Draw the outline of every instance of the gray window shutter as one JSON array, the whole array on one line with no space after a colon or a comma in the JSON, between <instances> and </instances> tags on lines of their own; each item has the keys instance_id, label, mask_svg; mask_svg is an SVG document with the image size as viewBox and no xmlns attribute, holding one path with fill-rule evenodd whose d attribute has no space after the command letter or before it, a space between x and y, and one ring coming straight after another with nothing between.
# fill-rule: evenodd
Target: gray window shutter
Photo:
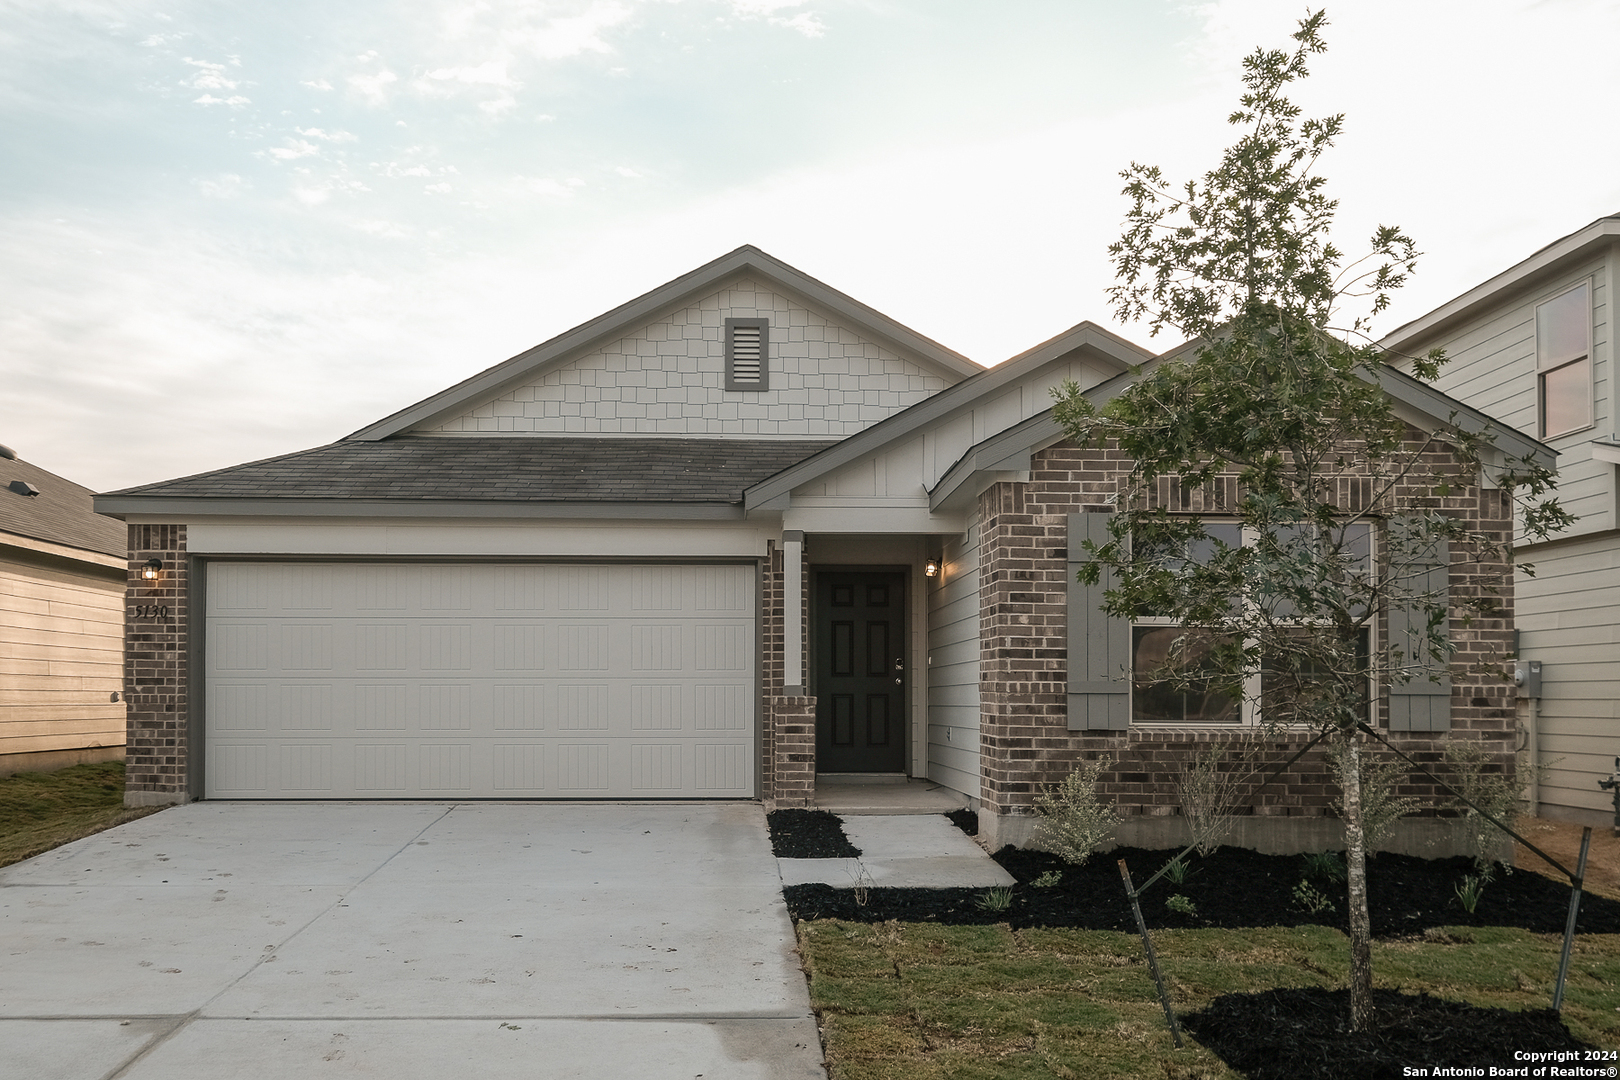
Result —
<instances>
[{"instance_id":1,"label":"gray window shutter","mask_svg":"<svg viewBox=\"0 0 1620 1080\"><path fill-rule=\"evenodd\" d=\"M1081 513L1068 516L1068 729L1072 731L1095 730L1123 731L1129 727L1130 684L1128 677L1130 658L1130 627L1127 620L1109 617L1102 609L1103 594L1113 586L1113 574L1106 570L1095 587L1078 582L1077 573L1086 556L1081 546L1088 539L1101 546L1111 539L1108 528L1112 513Z\"/></svg>"},{"instance_id":2,"label":"gray window shutter","mask_svg":"<svg viewBox=\"0 0 1620 1080\"><path fill-rule=\"evenodd\" d=\"M769 321L764 318L729 318L724 323L725 387L726 391L763 391L768 389L769 375Z\"/></svg>"},{"instance_id":3,"label":"gray window shutter","mask_svg":"<svg viewBox=\"0 0 1620 1080\"><path fill-rule=\"evenodd\" d=\"M1394 731L1421 732L1442 732L1450 730L1451 680L1448 673L1421 673L1407 683L1389 686L1389 730ZM1449 595L1449 547L1446 539L1440 536L1425 548L1404 556L1406 564L1393 568L1405 586L1416 592L1433 595L1437 604L1447 604ZM1389 647L1401 649L1405 665L1430 663L1422 641L1427 628L1427 615L1419 604L1392 604L1388 616ZM1405 519L1391 519L1391 534L1397 537L1414 527ZM1449 637L1449 618L1449 614L1440 625L1441 633Z\"/></svg>"}]
</instances>

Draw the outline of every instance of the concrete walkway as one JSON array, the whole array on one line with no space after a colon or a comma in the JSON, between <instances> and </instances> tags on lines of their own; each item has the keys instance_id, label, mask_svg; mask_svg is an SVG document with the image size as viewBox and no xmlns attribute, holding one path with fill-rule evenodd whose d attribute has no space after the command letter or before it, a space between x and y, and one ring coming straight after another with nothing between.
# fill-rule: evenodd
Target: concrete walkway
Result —
<instances>
[{"instance_id":1,"label":"concrete walkway","mask_svg":"<svg viewBox=\"0 0 1620 1080\"><path fill-rule=\"evenodd\" d=\"M985 851L941 814L905 815L888 812L864 815L841 814L846 837L863 853L858 859L777 859L783 884L825 883L839 888L870 887L918 887L922 888L1011 886L1016 880L988 856Z\"/></svg>"},{"instance_id":2,"label":"concrete walkway","mask_svg":"<svg viewBox=\"0 0 1620 1080\"><path fill-rule=\"evenodd\" d=\"M7 1080L207 1080L382 1076L395 1080L672 1077L823 1078L818 1037L759 806L743 804L289 804L202 803L169 810L0 871L0 1078Z\"/></svg>"}]
</instances>

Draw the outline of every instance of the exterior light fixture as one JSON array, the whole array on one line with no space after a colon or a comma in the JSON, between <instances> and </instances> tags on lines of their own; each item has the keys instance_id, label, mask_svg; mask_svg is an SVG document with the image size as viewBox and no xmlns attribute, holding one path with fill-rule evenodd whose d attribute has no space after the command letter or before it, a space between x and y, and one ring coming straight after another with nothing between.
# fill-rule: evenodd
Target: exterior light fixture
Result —
<instances>
[{"instance_id":1,"label":"exterior light fixture","mask_svg":"<svg viewBox=\"0 0 1620 1080\"><path fill-rule=\"evenodd\" d=\"M141 573L144 580L151 581L155 581L160 577L163 565L161 559L154 557L146 561L142 568Z\"/></svg>"},{"instance_id":2,"label":"exterior light fixture","mask_svg":"<svg viewBox=\"0 0 1620 1080\"><path fill-rule=\"evenodd\" d=\"M926 577L931 579L936 577L940 573L941 565L937 559L931 558L925 562L923 573Z\"/></svg>"}]
</instances>

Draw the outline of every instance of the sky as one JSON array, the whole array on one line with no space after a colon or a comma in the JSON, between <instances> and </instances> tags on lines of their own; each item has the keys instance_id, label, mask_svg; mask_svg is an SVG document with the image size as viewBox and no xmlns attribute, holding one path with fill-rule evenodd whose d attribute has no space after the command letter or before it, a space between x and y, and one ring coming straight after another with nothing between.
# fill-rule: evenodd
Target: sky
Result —
<instances>
[{"instance_id":1,"label":"sky","mask_svg":"<svg viewBox=\"0 0 1620 1080\"><path fill-rule=\"evenodd\" d=\"M1200 176L1232 140L1241 58L1257 46L1284 47L1306 7L1274 0L370 0L223 3L218 0L0 0L0 440L25 459L101 492L326 444L734 249L750 243L982 364L993 365L1089 318L1151 348L1175 343L1114 319L1105 296L1124 210L1119 171L1134 161L1159 165L1175 180ZM1376 327L1391 331L1620 205L1620 148L1612 122L1620 103L1620 0L1357 0L1329 8L1328 49L1292 96L1309 115L1346 114L1346 132L1320 166L1340 204L1337 242L1353 254L1380 223L1403 226L1424 253L1416 275Z\"/></svg>"}]
</instances>

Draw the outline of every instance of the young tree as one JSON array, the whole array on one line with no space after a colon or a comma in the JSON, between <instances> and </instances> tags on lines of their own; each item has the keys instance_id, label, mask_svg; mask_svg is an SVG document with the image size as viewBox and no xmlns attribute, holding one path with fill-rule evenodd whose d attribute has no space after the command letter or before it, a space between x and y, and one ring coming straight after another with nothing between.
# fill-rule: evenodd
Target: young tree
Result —
<instances>
[{"instance_id":1,"label":"young tree","mask_svg":"<svg viewBox=\"0 0 1620 1080\"><path fill-rule=\"evenodd\" d=\"M1247 701L1267 731L1314 729L1335 743L1347 848L1353 1028L1365 1031L1373 1022L1358 724L1371 719L1367 688L1432 679L1451 663L1446 592L1428 571L1451 555L1495 563L1511 560L1510 537L1468 530L1463 517L1444 512L1444 496L1472 489L1485 469L1521 503L1522 528L1539 538L1572 520L1548 495L1554 482L1545 462L1506 460L1493 446L1491 433L1452 426L1419 433L1399 417L1380 382L1391 377L1384 354L1367 336L1370 322L1415 267L1415 243L1397 228L1379 227L1364 258L1348 264L1329 236L1336 207L1315 167L1342 128L1343 116L1306 120L1283 94L1324 47L1320 11L1301 21L1291 50L1257 50L1244 60L1244 95L1230 120L1243 134L1203 178L1174 188L1155 167L1134 164L1122 174L1131 204L1122 238L1109 249L1118 275L1109 297L1122 320L1149 319L1153 334L1168 326L1191 341L1098 410L1072 384L1060 392L1054 414L1082 445L1115 442L1134 462L1104 545L1090 545L1082 576L1094 585L1106 568L1115 582L1103 605L1115 617L1159 616L1174 624L1154 674L1162 683L1213 700ZM1164 494L1179 489L1227 499L1224 528L1173 511ZM1402 613L1407 630L1371 649L1380 613ZM1433 379L1445 359L1437 353L1408 359L1417 377Z\"/></svg>"}]
</instances>

